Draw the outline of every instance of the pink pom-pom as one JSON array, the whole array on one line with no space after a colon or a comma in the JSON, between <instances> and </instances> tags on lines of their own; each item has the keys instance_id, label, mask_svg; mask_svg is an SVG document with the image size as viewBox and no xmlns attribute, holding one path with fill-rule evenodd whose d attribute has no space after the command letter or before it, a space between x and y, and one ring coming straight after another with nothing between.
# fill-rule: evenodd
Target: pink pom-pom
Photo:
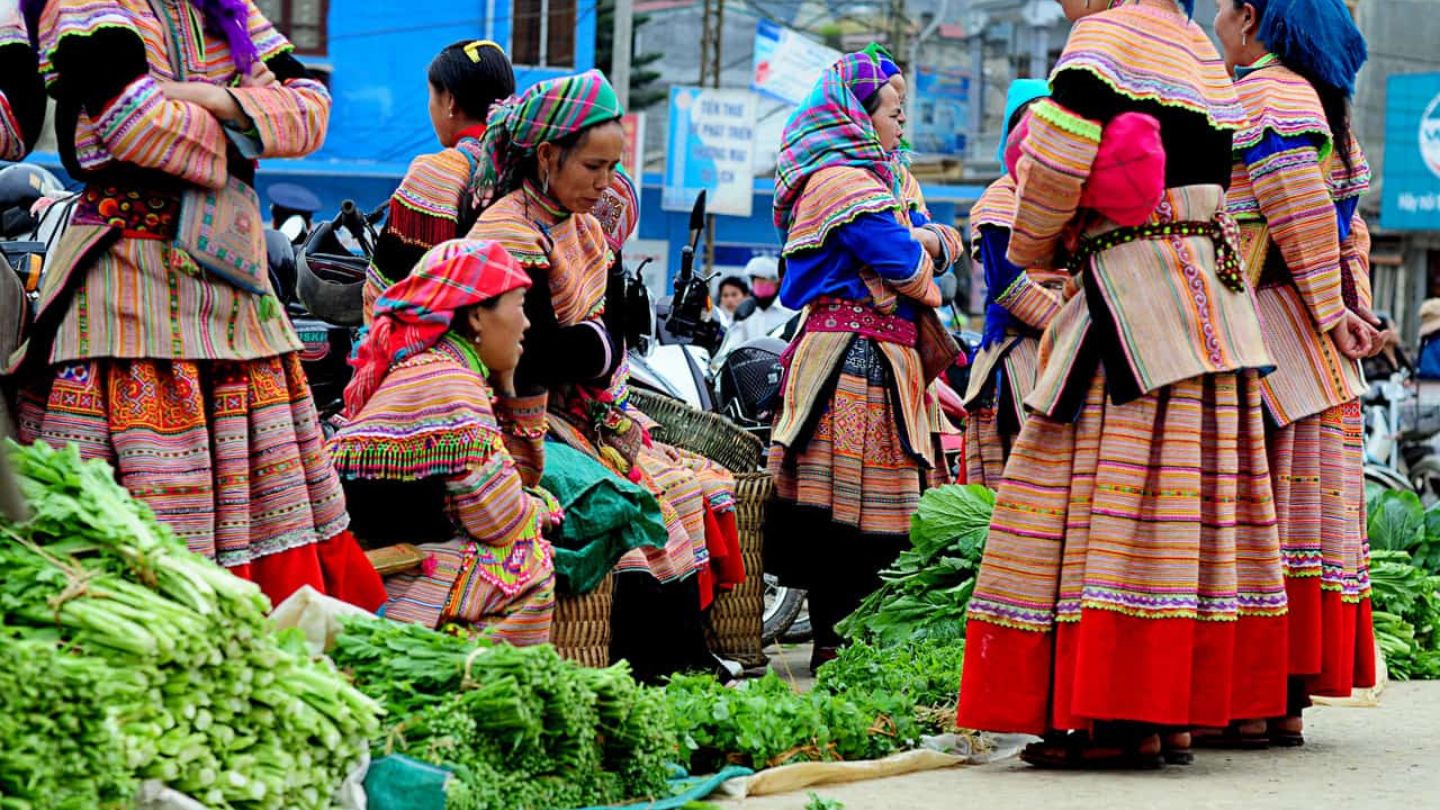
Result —
<instances>
[{"instance_id":1,"label":"pink pom-pom","mask_svg":"<svg viewBox=\"0 0 1440 810\"><path fill-rule=\"evenodd\" d=\"M421 564L421 569L422 575L429 577L433 576L438 568L438 561L435 555L432 554L425 557Z\"/></svg>"}]
</instances>

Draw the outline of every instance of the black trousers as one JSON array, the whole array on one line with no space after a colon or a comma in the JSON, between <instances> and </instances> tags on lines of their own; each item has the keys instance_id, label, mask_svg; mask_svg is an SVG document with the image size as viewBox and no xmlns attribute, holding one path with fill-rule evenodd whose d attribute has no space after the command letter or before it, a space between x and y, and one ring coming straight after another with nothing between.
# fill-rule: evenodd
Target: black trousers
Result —
<instances>
[{"instance_id":1,"label":"black trousers","mask_svg":"<svg viewBox=\"0 0 1440 810\"><path fill-rule=\"evenodd\" d=\"M681 581L663 585L647 572L624 572L615 574L612 613L611 661L629 661L636 680L655 685L676 672L713 672L717 663L707 647L703 618L699 606L698 577L691 576Z\"/></svg>"},{"instance_id":2,"label":"black trousers","mask_svg":"<svg viewBox=\"0 0 1440 810\"><path fill-rule=\"evenodd\" d=\"M775 575L784 586L806 589L815 647L838 647L842 642L834 626L855 611L863 600L881 586L880 572L891 565L909 545L908 536L867 534L851 526L834 522L828 510L798 505L776 497L767 505L764 555L766 572Z\"/></svg>"}]
</instances>

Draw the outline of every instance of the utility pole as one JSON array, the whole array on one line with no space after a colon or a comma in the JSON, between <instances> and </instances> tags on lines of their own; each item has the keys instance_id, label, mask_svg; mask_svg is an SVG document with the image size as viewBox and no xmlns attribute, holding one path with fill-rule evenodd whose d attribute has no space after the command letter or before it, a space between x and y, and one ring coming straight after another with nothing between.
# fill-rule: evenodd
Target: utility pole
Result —
<instances>
[{"instance_id":1,"label":"utility pole","mask_svg":"<svg viewBox=\"0 0 1440 810\"><path fill-rule=\"evenodd\" d=\"M611 73L610 78L623 108L628 109L629 105L631 68L633 52L633 0L615 0Z\"/></svg>"},{"instance_id":2,"label":"utility pole","mask_svg":"<svg viewBox=\"0 0 1440 810\"><path fill-rule=\"evenodd\" d=\"M702 34L699 85L703 87L719 88L721 84L724 11L724 0L703 0ZM714 266L715 250L716 217L712 214L708 214L706 220L705 253L705 273L711 273Z\"/></svg>"}]
</instances>

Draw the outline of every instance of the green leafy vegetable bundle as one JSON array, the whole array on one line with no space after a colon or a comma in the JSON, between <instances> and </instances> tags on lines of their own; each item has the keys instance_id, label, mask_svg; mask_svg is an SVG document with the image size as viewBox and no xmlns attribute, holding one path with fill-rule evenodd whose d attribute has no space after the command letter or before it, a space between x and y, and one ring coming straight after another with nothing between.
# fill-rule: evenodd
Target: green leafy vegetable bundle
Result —
<instances>
[{"instance_id":1,"label":"green leafy vegetable bundle","mask_svg":"<svg viewBox=\"0 0 1440 810\"><path fill-rule=\"evenodd\" d=\"M902 553L891 568L882 573L883 584L837 627L850 641L868 641L881 648L924 639L949 640L963 638L966 608L975 587L975 579L994 507L994 493L979 485L951 485L928 490L922 497L916 514L912 516L910 539L912 548Z\"/></svg>"},{"instance_id":2,"label":"green leafy vegetable bundle","mask_svg":"<svg viewBox=\"0 0 1440 810\"><path fill-rule=\"evenodd\" d=\"M819 668L815 691L855 698L867 695L882 694L901 697L914 703L918 725L927 733L942 733L953 726L963 661L964 641L929 638L888 647L875 646L865 642L854 642L841 649L839 656Z\"/></svg>"},{"instance_id":3,"label":"green leafy vegetable bundle","mask_svg":"<svg viewBox=\"0 0 1440 810\"><path fill-rule=\"evenodd\" d=\"M1440 579L1413 565L1409 553L1402 551L1372 550L1370 573L1372 586L1373 626L1390 675L1401 681L1412 678L1431 679L1440 678L1440 598L1436 592L1440 585Z\"/></svg>"},{"instance_id":4,"label":"green leafy vegetable bundle","mask_svg":"<svg viewBox=\"0 0 1440 810\"><path fill-rule=\"evenodd\" d=\"M564 660L549 646L520 648L465 639L415 626L370 619L348 620L331 653L337 664L351 673L358 686L387 707L392 725L382 734L377 753L400 753L455 770L457 777L448 784L447 808L458 810L493 808L545 810L610 803L666 795L670 764L675 758L678 745L659 690L636 685L624 663L605 669L587 669Z\"/></svg>"},{"instance_id":5,"label":"green leafy vegetable bundle","mask_svg":"<svg viewBox=\"0 0 1440 810\"><path fill-rule=\"evenodd\" d=\"M674 676L665 689L665 697L676 729L690 758L686 764L693 773L710 772L726 764L738 764L759 769L803 761L874 759L911 747L919 738L914 702L903 694L874 693L837 695L822 691L799 694L772 672L763 677L728 689L709 676Z\"/></svg>"},{"instance_id":6,"label":"green leafy vegetable bundle","mask_svg":"<svg viewBox=\"0 0 1440 810\"><path fill-rule=\"evenodd\" d=\"M0 524L0 683L0 716L0 806L23 808L127 807L140 779L157 779L213 808L328 808L334 792L379 728L380 706L353 688L328 664L311 660L298 633L274 633L267 620L268 602L256 587L192 553L116 482L107 464L82 461L73 446L61 451L41 444L10 449L11 461L33 516L20 525Z\"/></svg>"}]
</instances>

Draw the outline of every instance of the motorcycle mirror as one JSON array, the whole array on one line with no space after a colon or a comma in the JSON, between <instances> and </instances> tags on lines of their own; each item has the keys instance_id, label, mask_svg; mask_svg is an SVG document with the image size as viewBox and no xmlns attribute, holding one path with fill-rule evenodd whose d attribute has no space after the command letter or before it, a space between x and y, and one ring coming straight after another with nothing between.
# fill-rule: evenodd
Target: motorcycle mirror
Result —
<instances>
[{"instance_id":1,"label":"motorcycle mirror","mask_svg":"<svg viewBox=\"0 0 1440 810\"><path fill-rule=\"evenodd\" d=\"M692 234L696 233L704 228L705 224L707 191L702 189L697 196L691 212L689 226Z\"/></svg>"}]
</instances>

